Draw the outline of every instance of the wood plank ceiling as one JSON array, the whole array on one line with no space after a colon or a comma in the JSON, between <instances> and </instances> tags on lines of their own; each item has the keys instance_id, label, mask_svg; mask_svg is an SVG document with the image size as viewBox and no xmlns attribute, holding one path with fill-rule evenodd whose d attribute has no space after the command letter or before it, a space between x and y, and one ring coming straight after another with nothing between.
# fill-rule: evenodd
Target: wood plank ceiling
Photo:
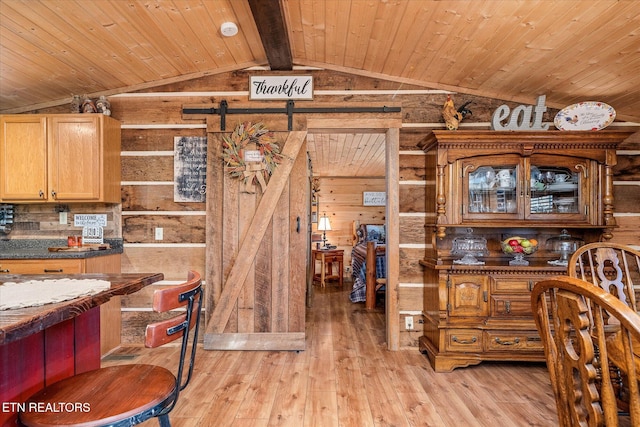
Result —
<instances>
[{"instance_id":1,"label":"wood plank ceiling","mask_svg":"<svg viewBox=\"0 0 640 427\"><path fill-rule=\"evenodd\" d=\"M311 66L396 81L399 87L408 84L530 104L537 94L547 94L547 105L557 109L583 100L600 100L615 107L619 119L640 123L640 9L635 1L597 0L163 0L1 0L0 5L0 113L24 112L68 103L71 94L110 95L256 66L282 70L296 66ZM241 29L236 37L222 37L220 25L230 20ZM356 141L368 136L326 136Z\"/></svg>"}]
</instances>

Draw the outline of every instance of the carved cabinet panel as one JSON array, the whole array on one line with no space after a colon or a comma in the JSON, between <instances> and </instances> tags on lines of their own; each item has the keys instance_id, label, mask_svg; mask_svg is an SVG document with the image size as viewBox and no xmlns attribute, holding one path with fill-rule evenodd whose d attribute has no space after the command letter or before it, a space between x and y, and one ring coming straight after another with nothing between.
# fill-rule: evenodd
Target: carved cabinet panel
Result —
<instances>
[{"instance_id":1,"label":"carved cabinet panel","mask_svg":"<svg viewBox=\"0 0 640 427\"><path fill-rule=\"evenodd\" d=\"M486 316L488 313L488 277L484 276L470 275L455 275L447 277L448 299L448 315L454 317L459 316Z\"/></svg>"}]
</instances>

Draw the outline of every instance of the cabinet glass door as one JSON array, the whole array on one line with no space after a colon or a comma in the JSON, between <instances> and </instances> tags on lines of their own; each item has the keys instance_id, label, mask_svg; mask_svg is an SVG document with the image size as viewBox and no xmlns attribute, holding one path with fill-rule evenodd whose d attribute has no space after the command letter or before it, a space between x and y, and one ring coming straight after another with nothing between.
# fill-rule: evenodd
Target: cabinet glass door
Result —
<instances>
[{"instance_id":1,"label":"cabinet glass door","mask_svg":"<svg viewBox=\"0 0 640 427\"><path fill-rule=\"evenodd\" d=\"M512 161L496 159L496 163L488 163L485 159L479 162L474 161L463 163L463 187L464 201L463 216L471 218L479 218L489 215L501 214L518 217L518 202L519 162L517 158Z\"/></svg>"},{"instance_id":2,"label":"cabinet glass door","mask_svg":"<svg viewBox=\"0 0 640 427\"><path fill-rule=\"evenodd\" d=\"M586 180L588 163L581 161L567 162L566 159L560 163L557 159L540 158L533 157L529 165L529 200L528 217L557 215L568 220L586 220L588 213L588 201L586 197L587 192L583 187L587 184Z\"/></svg>"}]
</instances>

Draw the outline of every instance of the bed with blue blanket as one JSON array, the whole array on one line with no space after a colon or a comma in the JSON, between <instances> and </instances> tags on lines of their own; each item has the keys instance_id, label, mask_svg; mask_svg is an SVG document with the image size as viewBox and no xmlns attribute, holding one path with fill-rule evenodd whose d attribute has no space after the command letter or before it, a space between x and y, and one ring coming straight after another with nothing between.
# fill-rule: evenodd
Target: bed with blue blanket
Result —
<instances>
[{"instance_id":1,"label":"bed with blue blanket","mask_svg":"<svg viewBox=\"0 0 640 427\"><path fill-rule=\"evenodd\" d=\"M366 302L367 276L367 243L370 241L374 242L373 249L375 252L375 269L375 278L379 279L386 278L386 273L385 242L386 238L384 225L360 225L357 230L358 243L352 248L351 258L353 286L350 296L351 302ZM376 291L384 291L384 285L374 283L369 286L376 286Z\"/></svg>"}]
</instances>

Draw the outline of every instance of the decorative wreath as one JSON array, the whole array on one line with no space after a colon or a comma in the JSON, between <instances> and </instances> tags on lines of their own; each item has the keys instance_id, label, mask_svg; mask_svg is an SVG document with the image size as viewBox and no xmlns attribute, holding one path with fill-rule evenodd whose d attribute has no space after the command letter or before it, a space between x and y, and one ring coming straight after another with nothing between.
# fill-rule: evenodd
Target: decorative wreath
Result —
<instances>
[{"instance_id":1,"label":"decorative wreath","mask_svg":"<svg viewBox=\"0 0 640 427\"><path fill-rule=\"evenodd\" d=\"M243 180L243 192L255 193L254 185L259 184L264 192L269 178L275 170L276 166L282 162L283 157L280 153L280 149L273 134L261 123L244 122L238 125L230 136L223 136L223 159L225 163L227 172L233 177ZM245 151L259 151L261 160L255 161L247 161L245 157Z\"/></svg>"}]
</instances>

